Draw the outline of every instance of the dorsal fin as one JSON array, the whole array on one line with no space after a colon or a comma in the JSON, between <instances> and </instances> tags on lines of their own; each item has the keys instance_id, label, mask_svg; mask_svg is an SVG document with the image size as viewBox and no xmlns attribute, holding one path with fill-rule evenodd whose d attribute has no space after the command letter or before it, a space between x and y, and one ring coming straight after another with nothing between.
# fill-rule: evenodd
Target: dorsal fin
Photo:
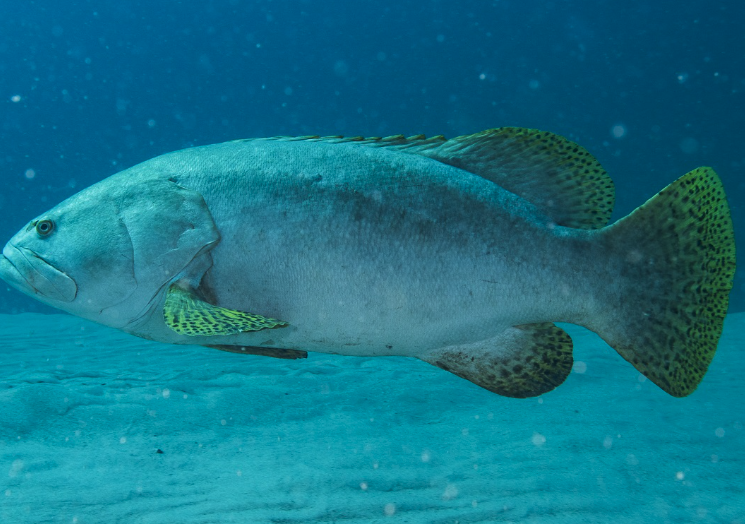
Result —
<instances>
[{"instance_id":1,"label":"dorsal fin","mask_svg":"<svg viewBox=\"0 0 745 524\"><path fill-rule=\"evenodd\" d=\"M276 137L258 140L313 141L332 143L353 143L370 147L383 147L424 156L478 175L529 201L560 226L587 229L601 228L608 223L614 205L615 195L613 182L599 163L586 149L556 134L532 129L504 127L458 137L448 140L441 136L426 138L423 134L407 137L396 135L385 137L348 137L332 136Z\"/></svg>"}]
</instances>

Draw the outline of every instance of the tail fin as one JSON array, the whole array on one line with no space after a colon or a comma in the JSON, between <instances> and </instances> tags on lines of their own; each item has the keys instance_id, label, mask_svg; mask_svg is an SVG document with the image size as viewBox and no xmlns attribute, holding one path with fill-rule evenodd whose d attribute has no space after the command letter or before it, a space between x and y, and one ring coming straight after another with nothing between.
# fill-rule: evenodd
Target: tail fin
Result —
<instances>
[{"instance_id":1,"label":"tail fin","mask_svg":"<svg viewBox=\"0 0 745 524\"><path fill-rule=\"evenodd\" d=\"M601 231L605 247L611 251L624 287L620 300L612 314L594 320L589 327L594 330L625 359L666 392L676 397L687 396L697 388L714 356L726 313L735 270L735 247L731 217L721 181L712 168L702 167L690 172L671 184L629 215Z\"/></svg>"}]
</instances>

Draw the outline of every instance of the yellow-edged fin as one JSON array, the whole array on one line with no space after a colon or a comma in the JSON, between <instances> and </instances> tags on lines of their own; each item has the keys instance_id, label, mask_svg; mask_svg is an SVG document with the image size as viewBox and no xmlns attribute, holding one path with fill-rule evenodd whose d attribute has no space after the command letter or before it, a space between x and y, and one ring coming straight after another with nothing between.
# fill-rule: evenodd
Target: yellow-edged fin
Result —
<instances>
[{"instance_id":1,"label":"yellow-edged fin","mask_svg":"<svg viewBox=\"0 0 745 524\"><path fill-rule=\"evenodd\" d=\"M222 336L287 326L287 322L258 315L212 305L197 298L194 293L174 284L168 290L163 311L166 325L178 334L189 336Z\"/></svg>"}]
</instances>

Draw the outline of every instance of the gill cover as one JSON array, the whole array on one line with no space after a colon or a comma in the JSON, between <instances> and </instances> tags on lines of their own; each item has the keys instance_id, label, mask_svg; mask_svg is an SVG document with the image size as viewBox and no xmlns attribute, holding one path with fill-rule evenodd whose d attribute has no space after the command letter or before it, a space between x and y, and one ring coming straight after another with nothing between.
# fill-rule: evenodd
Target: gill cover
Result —
<instances>
[{"instance_id":1,"label":"gill cover","mask_svg":"<svg viewBox=\"0 0 745 524\"><path fill-rule=\"evenodd\" d=\"M184 278L196 285L211 262L191 264L202 255L209 258L208 250L218 242L220 237L206 203L199 193L179 185L171 180L147 180L136 185L136 190L127 192L121 198L120 217L130 237L133 251L133 272L138 286L130 299L145 308L155 294L167 283L177 278ZM184 273L190 263L195 270L193 274Z\"/></svg>"}]
</instances>

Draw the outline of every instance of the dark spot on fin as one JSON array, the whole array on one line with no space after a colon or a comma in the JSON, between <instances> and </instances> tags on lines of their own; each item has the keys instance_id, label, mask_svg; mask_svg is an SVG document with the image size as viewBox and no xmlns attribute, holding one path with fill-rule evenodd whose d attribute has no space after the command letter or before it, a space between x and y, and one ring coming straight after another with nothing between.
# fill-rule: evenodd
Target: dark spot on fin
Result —
<instances>
[{"instance_id":1,"label":"dark spot on fin","mask_svg":"<svg viewBox=\"0 0 745 524\"><path fill-rule=\"evenodd\" d=\"M552 390L564 382L571 370L573 363L571 339L567 333L550 322L511 327L497 337L476 343L462 346L452 346L435 350L424 356L424 360L500 395L516 398L535 397Z\"/></svg>"},{"instance_id":2,"label":"dark spot on fin","mask_svg":"<svg viewBox=\"0 0 745 524\"><path fill-rule=\"evenodd\" d=\"M212 305L198 298L194 292L174 284L169 287L163 309L164 319L167 326L179 334L189 336L222 336L266 329L285 327L287 323L279 320L255 314L234 310Z\"/></svg>"},{"instance_id":3,"label":"dark spot on fin","mask_svg":"<svg viewBox=\"0 0 745 524\"><path fill-rule=\"evenodd\" d=\"M205 347L216 349L229 352L251 355L256 355L282 359L298 359L307 358L307 351L279 348L270 348L250 346L230 345L206 345Z\"/></svg>"}]
</instances>

